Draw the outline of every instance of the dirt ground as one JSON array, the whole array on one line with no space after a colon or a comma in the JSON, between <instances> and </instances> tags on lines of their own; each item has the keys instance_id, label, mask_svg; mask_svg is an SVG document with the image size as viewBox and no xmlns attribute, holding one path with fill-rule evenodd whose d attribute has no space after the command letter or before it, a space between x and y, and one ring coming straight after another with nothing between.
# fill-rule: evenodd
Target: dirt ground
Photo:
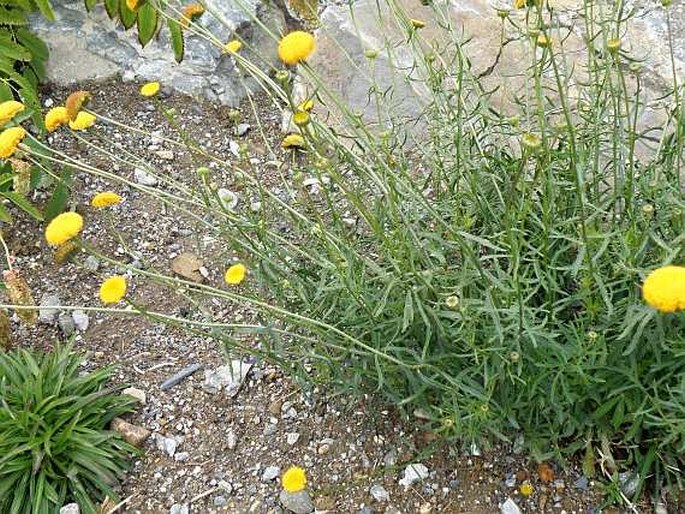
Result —
<instances>
[{"instance_id":1,"label":"dirt ground","mask_svg":"<svg viewBox=\"0 0 685 514\"><path fill-rule=\"evenodd\" d=\"M140 316L89 311L89 328L74 332L75 350L87 354L87 368L115 365L114 381L143 390L147 402L128 420L153 432L122 484L120 513L280 513L278 475L292 464L306 468L310 492L318 512L365 514L374 513L498 513L508 497L525 513L601 513L603 490L599 483L584 479L577 463L549 463L554 476L540 476L537 464L504 444L484 453L465 451L457 444L433 444L432 435L372 397L354 400L296 384L281 369L257 359L235 397L203 389L205 372L223 365L227 360L218 341ZM266 170L276 157L277 167L287 179L288 154L278 148L276 155L269 155L267 142L277 149L281 137L279 113L263 98L256 98L257 115L244 108L239 122L251 125L247 133L239 137L227 109L212 106L178 94L166 93L157 102L140 96L136 85L115 81L80 86L94 93L90 108L128 126L155 133L152 137L136 134L101 120L82 137L112 150L105 156L64 131L50 136L50 144L94 166L135 182L133 169L115 161L117 152L128 151L168 176L190 187L197 186L196 163L187 152L166 143L160 137L178 139L180 127L206 148L233 163L236 144L245 144L255 167ZM136 189L76 171L71 188L71 203L87 220L82 239L106 255L137 267L171 273L171 261L184 251L203 258L207 283L220 286L225 266L235 254L218 241L199 232L194 222ZM42 237L42 226L17 213L17 223L3 229L17 268L27 277L37 303L46 295L57 295L66 306L98 306L97 291L103 277L123 271L103 260L95 261L82 252L67 263L56 264ZM199 317L198 311L182 293L133 275L128 296L133 302L179 317ZM70 329L55 321L27 328L14 321L17 340L23 346L50 347ZM251 193L243 188L230 167L212 169L217 184L238 193L240 208L249 208ZM202 306L218 321L250 320L251 313L243 308L212 302ZM97 212L88 205L93 193L110 189L124 196L124 203L113 209ZM406 487L400 484L408 464L423 463L429 476ZM202 368L167 391L159 386L176 372L196 363ZM49 87L44 93L45 106L62 102L70 91ZM179 127L173 128L160 112L160 108L174 108ZM523 498L518 489L527 480L535 487L532 495ZM47 201L48 187L35 194L37 204Z\"/></svg>"}]
</instances>

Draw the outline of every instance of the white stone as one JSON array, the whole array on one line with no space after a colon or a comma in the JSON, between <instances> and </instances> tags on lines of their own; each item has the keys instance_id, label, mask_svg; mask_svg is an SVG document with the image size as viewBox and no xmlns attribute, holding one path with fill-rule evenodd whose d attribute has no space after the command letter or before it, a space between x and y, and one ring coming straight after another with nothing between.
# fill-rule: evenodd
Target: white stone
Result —
<instances>
[{"instance_id":1,"label":"white stone","mask_svg":"<svg viewBox=\"0 0 685 514\"><path fill-rule=\"evenodd\" d=\"M146 404L146 393L142 390L134 387L130 387L123 390L122 393L123 394L131 396L137 399L140 404Z\"/></svg>"},{"instance_id":2,"label":"white stone","mask_svg":"<svg viewBox=\"0 0 685 514\"><path fill-rule=\"evenodd\" d=\"M375 484L370 489L370 494L376 501L381 502L385 502L389 500L389 494L385 488L381 485Z\"/></svg>"},{"instance_id":3,"label":"white stone","mask_svg":"<svg viewBox=\"0 0 685 514\"><path fill-rule=\"evenodd\" d=\"M206 391L212 393L216 393L223 390L231 397L236 395L252 366L252 363L246 363L239 359L231 361L231 363L212 370L205 370L205 380L202 387Z\"/></svg>"},{"instance_id":4,"label":"white stone","mask_svg":"<svg viewBox=\"0 0 685 514\"><path fill-rule=\"evenodd\" d=\"M89 315L82 310L74 310L72 313L72 318L75 325L76 329L83 332L87 330L89 326Z\"/></svg>"},{"instance_id":5,"label":"white stone","mask_svg":"<svg viewBox=\"0 0 685 514\"><path fill-rule=\"evenodd\" d=\"M429 470L425 465L420 463L410 464L405 468L403 478L399 480L399 484L405 486L403 487L408 488L415 483L421 481L429 476Z\"/></svg>"},{"instance_id":6,"label":"white stone","mask_svg":"<svg viewBox=\"0 0 685 514\"><path fill-rule=\"evenodd\" d=\"M142 185L151 187L157 185L159 181L154 175L140 168L136 168L134 171L134 178L136 182Z\"/></svg>"},{"instance_id":7,"label":"white stone","mask_svg":"<svg viewBox=\"0 0 685 514\"><path fill-rule=\"evenodd\" d=\"M507 498L507 500L501 505L500 510L500 514L522 514L518 506L511 498Z\"/></svg>"},{"instance_id":8,"label":"white stone","mask_svg":"<svg viewBox=\"0 0 685 514\"><path fill-rule=\"evenodd\" d=\"M71 503L64 506L60 508L59 514L80 514L80 509L77 503Z\"/></svg>"}]
</instances>

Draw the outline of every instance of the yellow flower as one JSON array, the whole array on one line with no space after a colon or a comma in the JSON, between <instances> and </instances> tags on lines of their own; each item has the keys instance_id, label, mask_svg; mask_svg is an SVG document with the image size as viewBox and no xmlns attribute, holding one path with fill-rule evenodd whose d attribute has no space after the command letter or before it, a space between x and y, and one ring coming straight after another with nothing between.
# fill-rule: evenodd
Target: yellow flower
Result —
<instances>
[{"instance_id":1,"label":"yellow flower","mask_svg":"<svg viewBox=\"0 0 685 514\"><path fill-rule=\"evenodd\" d=\"M310 98L302 102L298 105L298 110L304 111L307 112L311 112L313 109L314 105L314 101Z\"/></svg>"},{"instance_id":2,"label":"yellow flower","mask_svg":"<svg viewBox=\"0 0 685 514\"><path fill-rule=\"evenodd\" d=\"M79 131L84 130L89 128L94 124L96 120L96 116L88 112L80 111L77 115L75 120L69 122L69 126L72 130Z\"/></svg>"},{"instance_id":3,"label":"yellow flower","mask_svg":"<svg viewBox=\"0 0 685 514\"><path fill-rule=\"evenodd\" d=\"M534 493L534 489L533 485L529 482L525 481L519 488L519 493L524 497L529 497Z\"/></svg>"},{"instance_id":4,"label":"yellow flower","mask_svg":"<svg viewBox=\"0 0 685 514\"><path fill-rule=\"evenodd\" d=\"M18 114L24 111L25 107L23 103L13 100L1 102L0 105L0 125L4 125Z\"/></svg>"},{"instance_id":5,"label":"yellow flower","mask_svg":"<svg viewBox=\"0 0 685 514\"><path fill-rule=\"evenodd\" d=\"M112 276L104 281L101 285L99 295L101 302L105 304L110 304L117 303L125 296L127 289L127 285L125 277L121 276Z\"/></svg>"},{"instance_id":6,"label":"yellow flower","mask_svg":"<svg viewBox=\"0 0 685 514\"><path fill-rule=\"evenodd\" d=\"M135 11L141 6L142 2L142 0L126 0L126 4L129 10L134 11Z\"/></svg>"},{"instance_id":7,"label":"yellow flower","mask_svg":"<svg viewBox=\"0 0 685 514\"><path fill-rule=\"evenodd\" d=\"M410 19L409 21L411 24L413 28L418 29L424 28L426 25L427 24L423 21L418 19Z\"/></svg>"},{"instance_id":8,"label":"yellow flower","mask_svg":"<svg viewBox=\"0 0 685 514\"><path fill-rule=\"evenodd\" d=\"M187 28L190 24L192 22L203 14L206 11L202 5L196 3L192 3L184 7L181 14L180 24L182 28Z\"/></svg>"},{"instance_id":9,"label":"yellow flower","mask_svg":"<svg viewBox=\"0 0 685 514\"><path fill-rule=\"evenodd\" d=\"M614 38L610 38L607 42L607 48L610 52L615 53L620 49L620 39L617 37L612 37Z\"/></svg>"},{"instance_id":10,"label":"yellow flower","mask_svg":"<svg viewBox=\"0 0 685 514\"><path fill-rule=\"evenodd\" d=\"M286 149L301 148L305 147L305 142L303 137L299 134L288 134L283 140L281 144L282 148Z\"/></svg>"},{"instance_id":11,"label":"yellow flower","mask_svg":"<svg viewBox=\"0 0 685 514\"><path fill-rule=\"evenodd\" d=\"M297 112L293 114L293 122L298 126L304 126L308 124L310 120L310 116L308 112L303 110L301 111L297 111Z\"/></svg>"},{"instance_id":12,"label":"yellow flower","mask_svg":"<svg viewBox=\"0 0 685 514\"><path fill-rule=\"evenodd\" d=\"M542 143L540 137L535 134L531 133L526 133L522 135L521 143L524 148L531 151L534 151L540 148Z\"/></svg>"},{"instance_id":13,"label":"yellow flower","mask_svg":"<svg viewBox=\"0 0 685 514\"><path fill-rule=\"evenodd\" d=\"M315 47L315 41L313 35L307 32L301 31L293 31L282 38L278 46L278 54L280 59L287 65L294 65L302 61L306 60L313 51Z\"/></svg>"},{"instance_id":14,"label":"yellow flower","mask_svg":"<svg viewBox=\"0 0 685 514\"><path fill-rule=\"evenodd\" d=\"M0 158L6 159L12 156L15 152L17 147L26 134L26 130L21 127L12 127L2 131L0 134Z\"/></svg>"},{"instance_id":15,"label":"yellow flower","mask_svg":"<svg viewBox=\"0 0 685 514\"><path fill-rule=\"evenodd\" d=\"M527 3L527 1L525 0L515 0L514 3L514 8L517 9L522 9L526 7Z\"/></svg>"},{"instance_id":16,"label":"yellow flower","mask_svg":"<svg viewBox=\"0 0 685 514\"><path fill-rule=\"evenodd\" d=\"M643 296L647 304L664 313L670 313L685 309L685 267L672 265L659 268L651 272L644 281L642 289Z\"/></svg>"},{"instance_id":17,"label":"yellow flower","mask_svg":"<svg viewBox=\"0 0 685 514\"><path fill-rule=\"evenodd\" d=\"M303 490L307 483L306 475L304 468L293 466L284 472L281 478L281 483L284 490L290 493L295 493Z\"/></svg>"},{"instance_id":18,"label":"yellow flower","mask_svg":"<svg viewBox=\"0 0 685 514\"><path fill-rule=\"evenodd\" d=\"M223 48L224 52L231 54L234 54L239 52L242 47L242 42L238 40L231 40L225 44Z\"/></svg>"},{"instance_id":19,"label":"yellow flower","mask_svg":"<svg viewBox=\"0 0 685 514\"><path fill-rule=\"evenodd\" d=\"M58 246L75 237L81 232L84 223L82 216L75 212L65 212L52 219L46 228L45 233L45 238L49 245L54 246Z\"/></svg>"},{"instance_id":20,"label":"yellow flower","mask_svg":"<svg viewBox=\"0 0 685 514\"><path fill-rule=\"evenodd\" d=\"M122 199L119 195L111 191L107 191L96 194L91 200L91 206L97 208L102 208L117 205L121 203Z\"/></svg>"},{"instance_id":21,"label":"yellow flower","mask_svg":"<svg viewBox=\"0 0 685 514\"><path fill-rule=\"evenodd\" d=\"M160 88L160 83L155 81L156 82L149 82L143 85L140 89L140 93L142 96L149 97L155 96L159 92Z\"/></svg>"},{"instance_id":22,"label":"yellow flower","mask_svg":"<svg viewBox=\"0 0 685 514\"><path fill-rule=\"evenodd\" d=\"M228 268L226 272L224 277L225 281L228 285L236 285L241 283L244 279L247 271L246 267L243 264L239 263L233 265Z\"/></svg>"},{"instance_id":23,"label":"yellow flower","mask_svg":"<svg viewBox=\"0 0 685 514\"><path fill-rule=\"evenodd\" d=\"M448 296L445 302L448 308L452 309L456 309L459 305L459 298L456 296Z\"/></svg>"},{"instance_id":24,"label":"yellow flower","mask_svg":"<svg viewBox=\"0 0 685 514\"><path fill-rule=\"evenodd\" d=\"M45 125L48 131L48 132L52 132L61 126L68 123L70 119L67 108L63 106L51 108L45 116Z\"/></svg>"},{"instance_id":25,"label":"yellow flower","mask_svg":"<svg viewBox=\"0 0 685 514\"><path fill-rule=\"evenodd\" d=\"M539 34L536 39L536 45L542 48L545 48L550 46L551 42L550 38L543 34Z\"/></svg>"}]
</instances>

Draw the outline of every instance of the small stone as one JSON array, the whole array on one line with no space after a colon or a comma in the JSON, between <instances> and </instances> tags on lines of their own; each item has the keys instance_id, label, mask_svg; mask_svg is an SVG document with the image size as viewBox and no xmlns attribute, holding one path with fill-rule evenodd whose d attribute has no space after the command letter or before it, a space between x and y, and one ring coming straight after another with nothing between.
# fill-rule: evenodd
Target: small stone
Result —
<instances>
[{"instance_id":1,"label":"small stone","mask_svg":"<svg viewBox=\"0 0 685 514\"><path fill-rule=\"evenodd\" d=\"M271 465L273 466L267 466L264 470L262 474L261 480L263 483L267 483L277 478L280 474L280 467Z\"/></svg>"},{"instance_id":2,"label":"small stone","mask_svg":"<svg viewBox=\"0 0 685 514\"><path fill-rule=\"evenodd\" d=\"M360 509L358 514L374 514L374 510L372 507L368 506L365 506Z\"/></svg>"},{"instance_id":3,"label":"small stone","mask_svg":"<svg viewBox=\"0 0 685 514\"><path fill-rule=\"evenodd\" d=\"M574 483L574 487L580 490L587 490L589 483L588 478L585 476L581 476L581 477L577 479Z\"/></svg>"},{"instance_id":4,"label":"small stone","mask_svg":"<svg viewBox=\"0 0 685 514\"><path fill-rule=\"evenodd\" d=\"M59 514L80 514L80 509L77 503L71 503L64 506L60 508Z\"/></svg>"},{"instance_id":5,"label":"small stone","mask_svg":"<svg viewBox=\"0 0 685 514\"><path fill-rule=\"evenodd\" d=\"M41 297L38 321L43 324L52 325L55 323L55 317L57 316L58 310L50 307L61 305L61 299L57 295L46 293Z\"/></svg>"},{"instance_id":6,"label":"small stone","mask_svg":"<svg viewBox=\"0 0 685 514\"><path fill-rule=\"evenodd\" d=\"M232 429L228 431L227 438L227 444L229 449L234 451L237 445L237 435L236 435L234 430Z\"/></svg>"},{"instance_id":7,"label":"small stone","mask_svg":"<svg viewBox=\"0 0 685 514\"><path fill-rule=\"evenodd\" d=\"M654 514L668 514L668 512L667 508L665 504L660 502L655 505Z\"/></svg>"},{"instance_id":8,"label":"small stone","mask_svg":"<svg viewBox=\"0 0 685 514\"><path fill-rule=\"evenodd\" d=\"M421 481L429 476L429 472L428 468L424 464L419 463L408 465L405 469L403 478L399 480L399 484L405 486L403 487L408 488L415 483Z\"/></svg>"},{"instance_id":9,"label":"small stone","mask_svg":"<svg viewBox=\"0 0 685 514\"><path fill-rule=\"evenodd\" d=\"M237 125L236 130L236 135L240 137L244 136L250 129L251 128L249 124L245 123L241 123Z\"/></svg>"},{"instance_id":10,"label":"small stone","mask_svg":"<svg viewBox=\"0 0 685 514\"><path fill-rule=\"evenodd\" d=\"M376 501L381 502L385 502L389 500L389 494L385 488L381 485L375 484L370 489L370 494Z\"/></svg>"},{"instance_id":11,"label":"small stone","mask_svg":"<svg viewBox=\"0 0 685 514\"><path fill-rule=\"evenodd\" d=\"M433 505L427 502L423 504L422 504L419 509L419 514L429 514L431 513L433 509Z\"/></svg>"},{"instance_id":12,"label":"small stone","mask_svg":"<svg viewBox=\"0 0 685 514\"><path fill-rule=\"evenodd\" d=\"M142 185L147 186L154 186L158 184L158 179L152 174L140 168L135 168L134 173L134 178L136 182Z\"/></svg>"},{"instance_id":13,"label":"small stone","mask_svg":"<svg viewBox=\"0 0 685 514\"><path fill-rule=\"evenodd\" d=\"M174 460L180 462L184 462L188 460L190 455L189 452L179 452L174 455Z\"/></svg>"},{"instance_id":14,"label":"small stone","mask_svg":"<svg viewBox=\"0 0 685 514\"><path fill-rule=\"evenodd\" d=\"M512 488L516 486L517 479L515 474L510 474L505 481L505 486L509 488Z\"/></svg>"},{"instance_id":15,"label":"small stone","mask_svg":"<svg viewBox=\"0 0 685 514\"><path fill-rule=\"evenodd\" d=\"M286 436L286 440L287 444L291 446L295 445L298 441L300 437L300 433L287 433Z\"/></svg>"},{"instance_id":16,"label":"small stone","mask_svg":"<svg viewBox=\"0 0 685 514\"><path fill-rule=\"evenodd\" d=\"M387 467L392 467L396 465L397 463L398 456L397 454L397 450L393 449L392 449L387 452L386 453L383 458L384 465Z\"/></svg>"},{"instance_id":17,"label":"small stone","mask_svg":"<svg viewBox=\"0 0 685 514\"><path fill-rule=\"evenodd\" d=\"M155 152L156 155L160 158L164 160L172 160L174 159L174 155L173 151L169 150L160 150Z\"/></svg>"},{"instance_id":18,"label":"small stone","mask_svg":"<svg viewBox=\"0 0 685 514\"><path fill-rule=\"evenodd\" d=\"M111 425L112 430L120 433L124 440L135 447L140 447L143 443L150 436L151 432L143 427L137 426L117 417L112 420Z\"/></svg>"},{"instance_id":19,"label":"small stone","mask_svg":"<svg viewBox=\"0 0 685 514\"><path fill-rule=\"evenodd\" d=\"M220 480L217 485L217 486L220 490L226 494L232 494L233 490L233 486L228 482L224 480Z\"/></svg>"},{"instance_id":20,"label":"small stone","mask_svg":"<svg viewBox=\"0 0 685 514\"><path fill-rule=\"evenodd\" d=\"M204 390L210 393L216 393L224 389L229 397L236 396L245 378L252 367L252 363L246 363L239 359L233 361L228 365L222 366L213 370L205 370L205 381L202 386Z\"/></svg>"},{"instance_id":21,"label":"small stone","mask_svg":"<svg viewBox=\"0 0 685 514\"><path fill-rule=\"evenodd\" d=\"M169 514L189 514L189 509L188 505L184 504L174 504L170 509Z\"/></svg>"},{"instance_id":22,"label":"small stone","mask_svg":"<svg viewBox=\"0 0 685 514\"><path fill-rule=\"evenodd\" d=\"M133 70L130 69L126 70L122 73L122 81L125 82L133 82L135 79L135 73Z\"/></svg>"},{"instance_id":23,"label":"small stone","mask_svg":"<svg viewBox=\"0 0 685 514\"><path fill-rule=\"evenodd\" d=\"M78 331L84 332L88 329L89 325L89 315L82 310L74 310L71 315L75 326Z\"/></svg>"},{"instance_id":24,"label":"small stone","mask_svg":"<svg viewBox=\"0 0 685 514\"><path fill-rule=\"evenodd\" d=\"M123 390L122 394L128 395L136 399L141 404L146 404L146 393L140 389L132 387L130 387Z\"/></svg>"},{"instance_id":25,"label":"small stone","mask_svg":"<svg viewBox=\"0 0 685 514\"><path fill-rule=\"evenodd\" d=\"M156 436L156 447L161 451L167 454L168 456L173 457L176 452L178 445L178 440L171 438L162 436L158 434Z\"/></svg>"},{"instance_id":26,"label":"small stone","mask_svg":"<svg viewBox=\"0 0 685 514\"><path fill-rule=\"evenodd\" d=\"M83 265L86 270L93 272L97 272L99 268L100 264L99 260L94 256L90 254L84 261Z\"/></svg>"},{"instance_id":27,"label":"small stone","mask_svg":"<svg viewBox=\"0 0 685 514\"><path fill-rule=\"evenodd\" d=\"M279 400L275 400L270 403L268 407L268 410L272 415L276 416L280 415L281 411L282 402Z\"/></svg>"},{"instance_id":28,"label":"small stone","mask_svg":"<svg viewBox=\"0 0 685 514\"><path fill-rule=\"evenodd\" d=\"M507 500L501 505L500 510L500 514L522 514L518 506L511 498L507 498Z\"/></svg>"},{"instance_id":29,"label":"small stone","mask_svg":"<svg viewBox=\"0 0 685 514\"><path fill-rule=\"evenodd\" d=\"M279 496L279 500L282 506L287 510L295 514L309 514L314 511L314 505L308 492L309 491L304 490L294 493L282 490Z\"/></svg>"},{"instance_id":30,"label":"small stone","mask_svg":"<svg viewBox=\"0 0 685 514\"><path fill-rule=\"evenodd\" d=\"M68 338L70 336L75 332L75 326L74 322L70 313L65 312L58 315L58 325L63 335Z\"/></svg>"},{"instance_id":31,"label":"small stone","mask_svg":"<svg viewBox=\"0 0 685 514\"><path fill-rule=\"evenodd\" d=\"M632 497L638 489L640 481L638 473L626 472L619 473L619 481L621 485L621 488L624 494L629 497Z\"/></svg>"},{"instance_id":32,"label":"small stone","mask_svg":"<svg viewBox=\"0 0 685 514\"><path fill-rule=\"evenodd\" d=\"M213 502L214 506L221 507L227 505L227 499L223 496L216 496Z\"/></svg>"},{"instance_id":33,"label":"small stone","mask_svg":"<svg viewBox=\"0 0 685 514\"><path fill-rule=\"evenodd\" d=\"M183 380L202 368L202 365L198 364L193 364L188 366L177 373L161 384L160 389L163 390L167 390L181 382Z\"/></svg>"}]
</instances>

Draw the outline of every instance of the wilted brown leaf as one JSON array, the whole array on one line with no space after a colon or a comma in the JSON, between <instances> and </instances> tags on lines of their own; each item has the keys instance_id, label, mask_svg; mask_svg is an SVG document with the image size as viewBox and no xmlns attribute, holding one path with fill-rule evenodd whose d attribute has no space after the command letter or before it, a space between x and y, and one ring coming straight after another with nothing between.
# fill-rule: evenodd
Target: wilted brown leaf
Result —
<instances>
[{"instance_id":1,"label":"wilted brown leaf","mask_svg":"<svg viewBox=\"0 0 685 514\"><path fill-rule=\"evenodd\" d=\"M55 262L62 263L70 258L74 251L78 249L78 245L74 242L70 240L65 243L61 245L55 250L54 255Z\"/></svg>"},{"instance_id":2,"label":"wilted brown leaf","mask_svg":"<svg viewBox=\"0 0 685 514\"><path fill-rule=\"evenodd\" d=\"M202 282L203 278L202 274L199 271L203 264L203 260L193 254L188 252L184 252L178 256L172 261L171 266L172 270L183 277L196 282Z\"/></svg>"},{"instance_id":3,"label":"wilted brown leaf","mask_svg":"<svg viewBox=\"0 0 685 514\"><path fill-rule=\"evenodd\" d=\"M87 104L91 97L91 94L87 91L80 90L70 94L65 103L66 108L69 116L71 120L75 119L82 108Z\"/></svg>"},{"instance_id":4,"label":"wilted brown leaf","mask_svg":"<svg viewBox=\"0 0 685 514\"><path fill-rule=\"evenodd\" d=\"M554 479L554 472L552 468L549 464L545 463L539 463L537 470L540 480L544 483L551 483Z\"/></svg>"},{"instance_id":5,"label":"wilted brown leaf","mask_svg":"<svg viewBox=\"0 0 685 514\"><path fill-rule=\"evenodd\" d=\"M20 306L31 306L36 305L35 301L32 296L29 286L16 269L3 271L3 279L5 283L7 294L12 304ZM36 323L38 315L37 309L17 309L16 311L19 318L28 325L32 325Z\"/></svg>"},{"instance_id":6,"label":"wilted brown leaf","mask_svg":"<svg viewBox=\"0 0 685 514\"><path fill-rule=\"evenodd\" d=\"M31 164L23 160L14 158L9 160L13 171L13 187L14 191L22 195L26 195L29 191L30 187L30 176Z\"/></svg>"}]
</instances>

